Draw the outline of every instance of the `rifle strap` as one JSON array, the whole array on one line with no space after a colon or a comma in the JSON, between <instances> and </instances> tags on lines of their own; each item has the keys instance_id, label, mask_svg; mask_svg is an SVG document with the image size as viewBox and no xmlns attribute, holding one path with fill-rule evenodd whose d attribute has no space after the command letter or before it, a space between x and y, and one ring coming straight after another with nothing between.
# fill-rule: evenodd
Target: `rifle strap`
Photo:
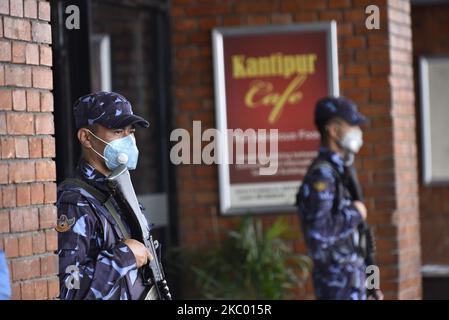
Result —
<instances>
[{"instance_id":1,"label":"rifle strap","mask_svg":"<svg viewBox=\"0 0 449 320\"><path fill-rule=\"evenodd\" d=\"M115 222L118 226L125 239L130 239L130 235L123 223L115 207L112 202L112 194L108 197L101 191L82 180L77 178L66 178L60 185L74 185L79 187L83 189L91 195L101 203L106 208L113 218Z\"/></svg>"}]
</instances>

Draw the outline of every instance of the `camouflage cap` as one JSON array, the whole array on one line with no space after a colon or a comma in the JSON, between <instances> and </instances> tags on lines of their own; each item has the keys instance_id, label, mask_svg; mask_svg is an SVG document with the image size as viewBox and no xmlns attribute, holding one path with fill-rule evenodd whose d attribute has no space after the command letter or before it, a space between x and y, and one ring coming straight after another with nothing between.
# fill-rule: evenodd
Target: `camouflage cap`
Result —
<instances>
[{"instance_id":1,"label":"camouflage cap","mask_svg":"<svg viewBox=\"0 0 449 320\"><path fill-rule=\"evenodd\" d=\"M327 97L318 101L316 105L315 112L315 123L318 128L326 124L330 120L337 117L341 118L351 125L359 125L363 124L367 122L367 118L365 116L358 112L356 104L352 101L346 98L342 97Z\"/></svg>"},{"instance_id":2,"label":"camouflage cap","mask_svg":"<svg viewBox=\"0 0 449 320\"><path fill-rule=\"evenodd\" d=\"M149 123L141 117L134 114L130 103L126 98L119 94L114 92L95 92L79 98L74 104L73 109L76 127L77 129L94 124L100 124L110 129L124 128L128 125L137 124L145 128L149 127Z\"/></svg>"}]
</instances>

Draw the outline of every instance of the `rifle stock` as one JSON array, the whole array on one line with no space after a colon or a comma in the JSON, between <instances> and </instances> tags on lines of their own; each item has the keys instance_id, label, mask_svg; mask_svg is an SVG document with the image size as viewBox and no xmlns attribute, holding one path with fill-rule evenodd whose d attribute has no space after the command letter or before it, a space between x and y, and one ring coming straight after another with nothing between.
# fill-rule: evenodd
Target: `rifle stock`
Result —
<instances>
[{"instance_id":1,"label":"rifle stock","mask_svg":"<svg viewBox=\"0 0 449 320\"><path fill-rule=\"evenodd\" d=\"M117 201L121 209L128 219L133 238L143 243L152 255L153 259L146 265L140 268L145 282L148 286L153 285L159 300L173 300L164 274L160 257L161 247L158 241L154 241L150 233L148 224L140 208L126 165L122 165L115 170L111 174L107 179L110 187L113 191Z\"/></svg>"}]
</instances>

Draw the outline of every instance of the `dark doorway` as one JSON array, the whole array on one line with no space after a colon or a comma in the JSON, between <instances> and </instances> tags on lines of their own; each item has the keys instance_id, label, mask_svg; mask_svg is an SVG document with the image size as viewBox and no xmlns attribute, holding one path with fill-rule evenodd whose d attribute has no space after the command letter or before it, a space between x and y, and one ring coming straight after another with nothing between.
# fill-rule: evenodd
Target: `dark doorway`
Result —
<instances>
[{"instance_id":1,"label":"dark doorway","mask_svg":"<svg viewBox=\"0 0 449 320\"><path fill-rule=\"evenodd\" d=\"M170 86L169 9L167 1L135 0L52 0L52 10L54 79L55 125L57 181L60 182L72 174L80 155L72 113L72 104L78 97L94 91L115 91L129 99L135 113L141 115L150 122L150 129L136 129L136 138L140 152L137 170L131 173L135 189L140 201L146 209L146 213L150 222L155 224L155 235L163 244L176 245L178 240L175 193L174 171L169 159L170 107ZM67 29L65 24L67 16L66 7L74 4L80 9L80 29Z\"/></svg>"}]
</instances>

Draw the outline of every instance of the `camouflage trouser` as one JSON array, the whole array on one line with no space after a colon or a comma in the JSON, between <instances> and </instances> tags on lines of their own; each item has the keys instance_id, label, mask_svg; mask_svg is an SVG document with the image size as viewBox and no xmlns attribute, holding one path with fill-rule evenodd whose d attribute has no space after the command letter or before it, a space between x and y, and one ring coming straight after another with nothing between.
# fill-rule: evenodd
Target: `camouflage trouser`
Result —
<instances>
[{"instance_id":1,"label":"camouflage trouser","mask_svg":"<svg viewBox=\"0 0 449 320\"><path fill-rule=\"evenodd\" d=\"M334 265L324 268L314 268L312 275L316 298L326 300L366 300L365 275L365 265L349 264L347 265Z\"/></svg>"}]
</instances>

